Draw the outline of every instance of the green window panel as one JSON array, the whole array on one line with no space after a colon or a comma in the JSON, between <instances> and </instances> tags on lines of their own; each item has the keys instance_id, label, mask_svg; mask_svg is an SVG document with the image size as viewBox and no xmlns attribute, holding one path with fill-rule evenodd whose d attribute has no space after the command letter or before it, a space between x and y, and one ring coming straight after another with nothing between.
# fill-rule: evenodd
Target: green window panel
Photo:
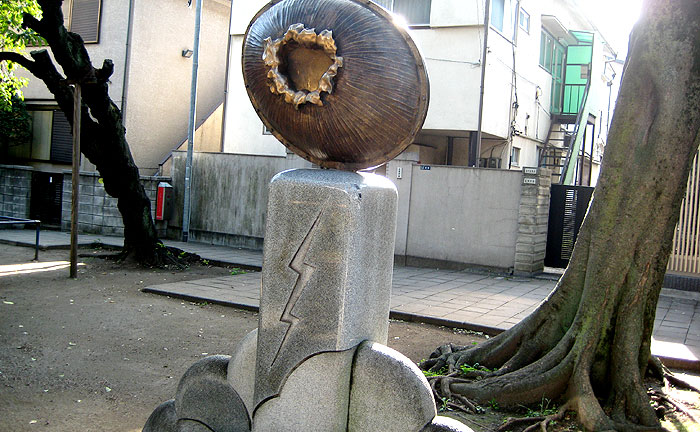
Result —
<instances>
[{"instance_id":1,"label":"green window panel","mask_svg":"<svg viewBox=\"0 0 700 432\"><path fill-rule=\"evenodd\" d=\"M502 32L504 29L505 3L505 0L493 0L491 4L491 13L490 22L492 26Z\"/></svg>"},{"instance_id":2,"label":"green window panel","mask_svg":"<svg viewBox=\"0 0 700 432\"><path fill-rule=\"evenodd\" d=\"M587 44L592 45L593 41L593 33L584 31L570 31L571 34L575 37L576 37L580 44Z\"/></svg>"},{"instance_id":3,"label":"green window panel","mask_svg":"<svg viewBox=\"0 0 700 432\"><path fill-rule=\"evenodd\" d=\"M550 34L546 31L542 29L541 36L540 65L548 72L552 75L552 83L550 103L550 112L557 114L561 113L562 109L562 93L564 80L565 64L566 55L565 54L565 48Z\"/></svg>"},{"instance_id":4,"label":"green window panel","mask_svg":"<svg viewBox=\"0 0 700 432\"><path fill-rule=\"evenodd\" d=\"M562 107L561 114L574 115L578 114L584 99L586 86L589 81L593 50L593 34L588 32L576 31L571 31L571 34L576 38L579 43L578 45L572 45L567 47Z\"/></svg>"},{"instance_id":5,"label":"green window panel","mask_svg":"<svg viewBox=\"0 0 700 432\"><path fill-rule=\"evenodd\" d=\"M592 59L592 46L588 45L581 46L577 45L575 46L569 46L567 50L567 64L589 64Z\"/></svg>"}]
</instances>

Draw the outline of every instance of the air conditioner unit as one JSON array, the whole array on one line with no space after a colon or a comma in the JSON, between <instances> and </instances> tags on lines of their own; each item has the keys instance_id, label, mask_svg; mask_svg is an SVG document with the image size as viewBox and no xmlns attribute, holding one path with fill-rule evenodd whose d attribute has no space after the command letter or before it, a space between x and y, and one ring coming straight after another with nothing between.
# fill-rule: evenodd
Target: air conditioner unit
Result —
<instances>
[{"instance_id":1,"label":"air conditioner unit","mask_svg":"<svg viewBox=\"0 0 700 432\"><path fill-rule=\"evenodd\" d=\"M501 158L490 157L488 158L480 158L479 161L479 167L484 168L501 168Z\"/></svg>"}]
</instances>

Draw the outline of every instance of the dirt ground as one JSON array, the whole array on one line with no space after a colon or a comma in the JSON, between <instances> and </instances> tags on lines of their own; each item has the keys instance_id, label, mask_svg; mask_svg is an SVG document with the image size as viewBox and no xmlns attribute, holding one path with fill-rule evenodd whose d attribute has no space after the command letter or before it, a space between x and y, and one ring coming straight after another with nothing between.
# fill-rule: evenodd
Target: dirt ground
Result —
<instances>
[{"instance_id":1,"label":"dirt ground","mask_svg":"<svg viewBox=\"0 0 700 432\"><path fill-rule=\"evenodd\" d=\"M33 249L2 245L0 249L0 431L102 431L129 432L140 431L151 412L158 404L173 397L180 377L195 361L212 354L231 354L242 337L257 326L257 314L216 305L195 303L141 292L142 287L161 283L230 275L230 269L195 265L184 271L153 270L121 265L91 255L104 251L81 250L79 276L75 281L68 277L68 251L41 251L39 263L32 263ZM388 345L416 361L426 358L439 344L451 342L467 345L482 341L484 337L462 331L420 324L391 321ZM469 416L464 421L477 431L492 430L510 414L491 406L484 415ZM561 430L578 430L574 422L562 424Z\"/></svg>"}]
</instances>

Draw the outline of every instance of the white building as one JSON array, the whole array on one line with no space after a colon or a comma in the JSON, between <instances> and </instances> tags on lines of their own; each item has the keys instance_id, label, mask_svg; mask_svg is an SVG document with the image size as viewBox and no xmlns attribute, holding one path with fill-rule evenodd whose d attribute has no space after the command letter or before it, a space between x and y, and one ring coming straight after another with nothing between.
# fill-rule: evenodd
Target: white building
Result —
<instances>
[{"instance_id":1,"label":"white building","mask_svg":"<svg viewBox=\"0 0 700 432\"><path fill-rule=\"evenodd\" d=\"M602 146L607 132L610 85L614 76L609 60L615 59L614 52L574 3L568 0L490 0L489 28L484 27L485 0L375 0L408 24L411 35L424 56L430 80L430 104L423 130L403 156L422 164L483 167L520 170L522 166L563 165L566 160L566 150L554 150L565 146L561 129L573 134L578 116L581 123L578 141L568 137L566 142L575 141L576 156L585 147L585 169L576 170L580 158L573 157L567 179L567 184L595 184ZM261 0L236 1L232 10L228 78L224 125L223 152L253 155L286 156L286 149L271 135L266 135L262 125L249 102L244 88L240 64L243 36L251 18L266 2ZM480 110L482 114L482 143L477 142ZM590 81L587 103L580 102ZM482 77L484 81L482 106L480 99ZM582 147L584 130L587 138ZM483 50L487 38L485 57Z\"/></svg>"},{"instance_id":2,"label":"white building","mask_svg":"<svg viewBox=\"0 0 700 432\"><path fill-rule=\"evenodd\" d=\"M187 128L192 60L183 55L183 50L192 49L194 30L194 7L188 8L186 0L64 0L63 9L66 28L81 35L95 67L100 67L104 59L113 59L114 72L110 79L109 95L121 109L132 153L142 174L154 174L158 169L159 164L187 135ZM23 89L25 100L34 119L34 141L29 148L14 148L13 162L24 162L34 167L60 171L70 164L70 147L64 149L61 142L54 142L52 134L69 132L52 95L42 81L20 68L19 73L29 78L29 85ZM203 12L199 74L201 84L199 88L198 118L205 118L223 102L226 62L227 39L225 34L229 19L231 0L207 0ZM62 158L57 154L68 151L68 159Z\"/></svg>"},{"instance_id":3,"label":"white building","mask_svg":"<svg viewBox=\"0 0 700 432\"><path fill-rule=\"evenodd\" d=\"M94 66L100 67L104 59L113 59L114 72L110 79L109 93L116 105L121 108L131 152L142 175L153 175L158 171L160 163L187 137L192 59L184 55L183 51L192 49L195 19L194 4L189 8L186 0L64 0L62 7L66 29L82 35ZM22 90L33 121L33 138L31 143L11 147L7 159L0 163L32 167L33 183L31 217L41 219L50 225L56 225L61 215L61 195L63 171L70 168L72 147L70 126L53 97L42 81L20 69L18 74L26 76L30 84ZM206 0L203 7L199 71L198 118L205 119L222 106L225 87L226 59L231 0ZM220 128L209 141L217 152L220 148ZM83 159L82 171L95 171L95 167Z\"/></svg>"},{"instance_id":4,"label":"white building","mask_svg":"<svg viewBox=\"0 0 700 432\"><path fill-rule=\"evenodd\" d=\"M609 118L608 111L615 53L571 0L489 0L488 26L484 26L486 2L482 0L380 0L409 25L409 31L425 59L430 81L430 105L423 128L411 146L395 159L376 170L395 182L399 194L395 254L398 263L463 267L467 265L485 266L524 272L541 271L546 253L549 189L538 187L535 195L524 183L522 167L548 166L557 172L551 180L568 184L595 184ZM226 98L224 108L222 149L221 153L195 152L193 168L195 189L190 230L191 237L202 241L260 248L263 242L268 182L273 175L284 169L312 166L289 151L265 130L246 95L240 63L243 40L249 22L266 2L262 0L234 1L231 16ZM184 152L178 150L163 167L163 173L172 173L176 194L179 198L184 168ZM482 115L480 146L478 138L480 111ZM171 225L177 227L181 216L176 216ZM484 80L482 105L480 99L482 76Z\"/></svg>"}]
</instances>

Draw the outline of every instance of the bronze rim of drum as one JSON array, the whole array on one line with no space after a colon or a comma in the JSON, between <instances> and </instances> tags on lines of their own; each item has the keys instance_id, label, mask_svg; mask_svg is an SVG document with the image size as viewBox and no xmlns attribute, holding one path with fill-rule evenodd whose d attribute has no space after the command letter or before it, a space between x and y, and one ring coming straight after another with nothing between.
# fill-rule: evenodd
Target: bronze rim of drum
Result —
<instances>
[{"instance_id":1,"label":"bronze rim of drum","mask_svg":"<svg viewBox=\"0 0 700 432\"><path fill-rule=\"evenodd\" d=\"M404 28L396 26L391 15L371 1L347 0L284 0L268 4L254 17L245 34L242 61L245 86L256 112L273 135L298 155L322 167L349 170L359 170L381 165L394 158L410 145L422 126L428 109L429 85L424 63L417 48ZM271 70L276 63L262 60L266 45L269 49L275 42L282 60L282 79ZM331 60L321 58L324 50L314 45L312 31L327 38L330 29L338 58L325 46L325 53ZM323 66L309 66L313 79L300 80L297 66L308 58ZM316 79L336 59L331 76L324 76L326 84L313 95ZM295 33L303 27L312 42L302 42Z\"/></svg>"}]
</instances>

